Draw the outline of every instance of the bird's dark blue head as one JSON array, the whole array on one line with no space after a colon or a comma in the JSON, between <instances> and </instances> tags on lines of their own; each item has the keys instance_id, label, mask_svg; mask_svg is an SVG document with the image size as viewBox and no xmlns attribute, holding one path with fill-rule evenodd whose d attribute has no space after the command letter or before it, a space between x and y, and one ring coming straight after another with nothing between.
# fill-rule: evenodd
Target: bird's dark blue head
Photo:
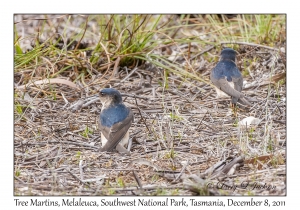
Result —
<instances>
[{"instance_id":1,"label":"bird's dark blue head","mask_svg":"<svg viewBox=\"0 0 300 210\"><path fill-rule=\"evenodd\" d=\"M106 89L102 89L99 94L100 99L104 107L107 107L111 105L122 103L122 98L120 92L118 90L111 88L104 88Z\"/></svg>"},{"instance_id":2,"label":"bird's dark blue head","mask_svg":"<svg viewBox=\"0 0 300 210\"><path fill-rule=\"evenodd\" d=\"M226 48L222 50L221 55L221 60L230 60L234 62L235 62L236 53L233 49L229 48Z\"/></svg>"}]
</instances>

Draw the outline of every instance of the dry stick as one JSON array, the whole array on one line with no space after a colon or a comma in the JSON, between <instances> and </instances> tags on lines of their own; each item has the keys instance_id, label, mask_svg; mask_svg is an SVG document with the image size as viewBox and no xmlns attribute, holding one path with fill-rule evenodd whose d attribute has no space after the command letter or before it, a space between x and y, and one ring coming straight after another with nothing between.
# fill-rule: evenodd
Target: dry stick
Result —
<instances>
[{"instance_id":1,"label":"dry stick","mask_svg":"<svg viewBox=\"0 0 300 210\"><path fill-rule=\"evenodd\" d=\"M190 64L191 61L190 56L191 46L191 42L189 42L188 47L188 54L187 59ZM185 67L188 72L188 64L186 63ZM195 74L195 71L194 72Z\"/></svg>"},{"instance_id":2,"label":"dry stick","mask_svg":"<svg viewBox=\"0 0 300 210\"><path fill-rule=\"evenodd\" d=\"M108 72L112 63L114 63L113 61L111 64L109 53L106 48L102 42L99 42L100 44L103 48L107 56L108 61L107 65L108 64L107 70L105 72L100 78L95 80L91 83L88 85L90 86L94 84L95 82L99 80L100 82L103 77L104 79L104 77Z\"/></svg>"},{"instance_id":3,"label":"dry stick","mask_svg":"<svg viewBox=\"0 0 300 210\"><path fill-rule=\"evenodd\" d=\"M138 177L137 173L133 170L134 171L132 171L135 179L137 183L140 188L143 188L142 185L141 181Z\"/></svg>"},{"instance_id":4,"label":"dry stick","mask_svg":"<svg viewBox=\"0 0 300 210\"><path fill-rule=\"evenodd\" d=\"M225 41L221 41L220 44L234 44L247 45L256 47L260 47L276 51L279 51L279 49L274 48L267 46L257 44L244 42L239 42Z\"/></svg>"},{"instance_id":5,"label":"dry stick","mask_svg":"<svg viewBox=\"0 0 300 210\"><path fill-rule=\"evenodd\" d=\"M68 16L66 15L62 15L58 17L41 18L30 18L23 20L22 20L18 22L14 22L14 24L18 24L18 23L27 21L36 20L42 20L55 19L59 19L65 16Z\"/></svg>"},{"instance_id":6,"label":"dry stick","mask_svg":"<svg viewBox=\"0 0 300 210\"><path fill-rule=\"evenodd\" d=\"M101 168L100 171L103 171L101 170L106 171L134 171L132 170L136 171L141 172L144 170L134 169L129 169L131 168L127 169L114 169L116 168L111 169L107 169ZM95 171L91 170L91 172L97 172L99 171Z\"/></svg>"},{"instance_id":7,"label":"dry stick","mask_svg":"<svg viewBox=\"0 0 300 210\"><path fill-rule=\"evenodd\" d=\"M135 67L125 78L120 81L120 83L124 82L126 80L137 70L139 69L137 67L139 62L138 61Z\"/></svg>"},{"instance_id":8,"label":"dry stick","mask_svg":"<svg viewBox=\"0 0 300 210\"><path fill-rule=\"evenodd\" d=\"M28 184L26 183L22 180L19 178L15 176L14 177L14 178L21 182L23 184Z\"/></svg>"},{"instance_id":9,"label":"dry stick","mask_svg":"<svg viewBox=\"0 0 300 210\"><path fill-rule=\"evenodd\" d=\"M272 121L282 124L286 124L286 121L278 120L273 119L275 120Z\"/></svg>"},{"instance_id":10,"label":"dry stick","mask_svg":"<svg viewBox=\"0 0 300 210\"><path fill-rule=\"evenodd\" d=\"M143 117L139 107L137 103L137 100L135 96L134 99L135 97L135 102L140 115L142 120L144 123L149 133L152 133L152 130L151 132L147 124L146 123L145 119Z\"/></svg>"},{"instance_id":11,"label":"dry stick","mask_svg":"<svg viewBox=\"0 0 300 210\"><path fill-rule=\"evenodd\" d=\"M138 69L136 66L125 78L120 81L120 83L124 82L126 80L134 73L135 73L136 69L137 71Z\"/></svg>"},{"instance_id":12,"label":"dry stick","mask_svg":"<svg viewBox=\"0 0 300 210\"><path fill-rule=\"evenodd\" d=\"M118 66L121 59L120 55L116 60L114 65L113 72L112 72L110 77L109 78L104 84L103 86L104 86L113 78L115 73L116 73L117 69Z\"/></svg>"},{"instance_id":13,"label":"dry stick","mask_svg":"<svg viewBox=\"0 0 300 210\"><path fill-rule=\"evenodd\" d=\"M117 69L120 62L121 58L122 57L118 56L115 62L113 71L111 77L115 76L113 77L115 77L117 73Z\"/></svg>"},{"instance_id":14,"label":"dry stick","mask_svg":"<svg viewBox=\"0 0 300 210\"><path fill-rule=\"evenodd\" d=\"M187 161L185 165L183 167L181 171L178 175L172 182L173 183L175 183L181 176L185 170L188 165L189 165L189 161Z\"/></svg>"},{"instance_id":15,"label":"dry stick","mask_svg":"<svg viewBox=\"0 0 300 210\"><path fill-rule=\"evenodd\" d=\"M98 147L94 146L84 143L80 143L68 141L61 141L57 142L53 141L49 141L49 143L58 143L73 144L78 146L89 147L95 149L100 149Z\"/></svg>"},{"instance_id":16,"label":"dry stick","mask_svg":"<svg viewBox=\"0 0 300 210\"><path fill-rule=\"evenodd\" d=\"M88 67L89 67L91 71L95 73L97 75L99 72L94 68L93 67L89 60L84 60L84 61L87 66ZM92 80L89 84L89 87L90 85L93 81Z\"/></svg>"},{"instance_id":17,"label":"dry stick","mask_svg":"<svg viewBox=\"0 0 300 210\"><path fill-rule=\"evenodd\" d=\"M83 34L81 38L77 44L74 50L76 51L80 44L86 32L88 24L88 19L89 15L88 17L87 15L85 28Z\"/></svg>"},{"instance_id":18,"label":"dry stick","mask_svg":"<svg viewBox=\"0 0 300 210\"><path fill-rule=\"evenodd\" d=\"M79 170L81 179L83 180L83 163L82 165L83 160L80 160L79 163Z\"/></svg>"},{"instance_id":19,"label":"dry stick","mask_svg":"<svg viewBox=\"0 0 300 210\"><path fill-rule=\"evenodd\" d=\"M190 60L192 60L197 57L209 51L214 48L215 48L215 46L212 46L208 47L208 48L193 56L192 56Z\"/></svg>"},{"instance_id":20,"label":"dry stick","mask_svg":"<svg viewBox=\"0 0 300 210\"><path fill-rule=\"evenodd\" d=\"M204 100L205 99L213 93L212 89L211 91L202 97L201 100Z\"/></svg>"},{"instance_id":21,"label":"dry stick","mask_svg":"<svg viewBox=\"0 0 300 210\"><path fill-rule=\"evenodd\" d=\"M57 143L71 144L84 147L88 147L94 149L99 149L98 147L94 146L84 143L80 143L69 141L49 141L45 142L31 143L27 143L27 145L46 145L50 143L58 144ZM14 145L17 146L19 145ZM98 136L97 138L99 138Z\"/></svg>"},{"instance_id":22,"label":"dry stick","mask_svg":"<svg viewBox=\"0 0 300 210\"><path fill-rule=\"evenodd\" d=\"M204 122L202 123L213 131L215 132L217 131L210 126ZM202 122L202 121L201 120L201 122Z\"/></svg>"},{"instance_id":23,"label":"dry stick","mask_svg":"<svg viewBox=\"0 0 300 210\"><path fill-rule=\"evenodd\" d=\"M123 96L129 97L136 98L134 97L146 100L149 100L149 97L140 96L126 93L121 93L122 97Z\"/></svg>"},{"instance_id":24,"label":"dry stick","mask_svg":"<svg viewBox=\"0 0 300 210\"><path fill-rule=\"evenodd\" d=\"M89 184L84 182L81 180L68 169L66 167L65 169L71 176L82 184L85 185L94 191L96 190L92 188L91 188Z\"/></svg>"},{"instance_id":25,"label":"dry stick","mask_svg":"<svg viewBox=\"0 0 300 210\"><path fill-rule=\"evenodd\" d=\"M244 157L242 156L238 156L240 157L237 157L232 160L227 164L224 165L223 169L215 173L213 173L211 179L215 178L223 174L226 175L234 165L238 163L243 163L244 161Z\"/></svg>"},{"instance_id":26,"label":"dry stick","mask_svg":"<svg viewBox=\"0 0 300 210\"><path fill-rule=\"evenodd\" d=\"M209 112L207 111L204 115L199 124L195 130L197 131L202 123L203 119L205 118L207 113Z\"/></svg>"},{"instance_id":27,"label":"dry stick","mask_svg":"<svg viewBox=\"0 0 300 210\"><path fill-rule=\"evenodd\" d=\"M101 99L98 98L94 98L81 106L83 107L81 108L84 108L97 101Z\"/></svg>"},{"instance_id":28,"label":"dry stick","mask_svg":"<svg viewBox=\"0 0 300 210\"><path fill-rule=\"evenodd\" d=\"M155 185L153 186L144 186L143 188L144 190L148 190L165 189L179 189L190 190L189 187L183 186L163 186ZM128 191L139 190L139 188L137 187L120 188L104 188L104 187L101 189L109 189L115 191ZM104 190L99 191L101 192Z\"/></svg>"},{"instance_id":29,"label":"dry stick","mask_svg":"<svg viewBox=\"0 0 300 210\"><path fill-rule=\"evenodd\" d=\"M31 156L27 157L24 155L25 157L24 161L29 161L33 159L35 159L49 157L49 154L58 148L58 146L54 146L54 147L45 152L41 153Z\"/></svg>"}]
</instances>

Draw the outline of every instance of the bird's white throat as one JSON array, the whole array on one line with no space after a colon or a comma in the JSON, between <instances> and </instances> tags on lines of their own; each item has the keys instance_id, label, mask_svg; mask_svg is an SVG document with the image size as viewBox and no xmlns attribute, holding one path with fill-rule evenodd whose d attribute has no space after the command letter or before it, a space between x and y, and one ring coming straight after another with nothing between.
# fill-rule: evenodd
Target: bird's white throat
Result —
<instances>
[{"instance_id":1,"label":"bird's white throat","mask_svg":"<svg viewBox=\"0 0 300 210\"><path fill-rule=\"evenodd\" d=\"M111 103L112 103L113 99L109 97L108 97L104 99L102 99L100 98L102 105L102 110L108 108Z\"/></svg>"}]
</instances>

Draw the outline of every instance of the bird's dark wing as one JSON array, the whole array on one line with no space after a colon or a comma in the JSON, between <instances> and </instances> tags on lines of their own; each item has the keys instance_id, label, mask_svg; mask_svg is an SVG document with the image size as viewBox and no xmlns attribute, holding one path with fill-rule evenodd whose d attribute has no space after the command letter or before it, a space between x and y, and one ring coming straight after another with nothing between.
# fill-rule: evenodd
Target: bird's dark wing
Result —
<instances>
[{"instance_id":1,"label":"bird's dark wing","mask_svg":"<svg viewBox=\"0 0 300 210\"><path fill-rule=\"evenodd\" d=\"M233 76L231 77L234 84L234 89L238 91L239 92L241 92L243 87L243 80L242 76L235 77ZM236 104L239 99L238 97L232 97L232 103L235 104ZM235 70L239 71L238 69Z\"/></svg>"},{"instance_id":2,"label":"bird's dark wing","mask_svg":"<svg viewBox=\"0 0 300 210\"><path fill-rule=\"evenodd\" d=\"M241 92L243 87L243 78L241 77L232 77L234 83L234 87L237 91ZM242 98L232 98L232 101L235 105L238 102L243 105L252 106L252 104L251 103L247 101L245 97L240 97Z\"/></svg>"},{"instance_id":3,"label":"bird's dark wing","mask_svg":"<svg viewBox=\"0 0 300 210\"><path fill-rule=\"evenodd\" d=\"M211 76L211 80L214 85L221 90L230 96L231 96L235 98L241 98L245 96L240 92L237 90L236 90L230 86L226 78L225 77L218 79L214 78L216 77Z\"/></svg>"},{"instance_id":4,"label":"bird's dark wing","mask_svg":"<svg viewBox=\"0 0 300 210\"><path fill-rule=\"evenodd\" d=\"M234 89L240 92L242 91L243 85L243 78L241 77L232 77L232 78L234 85Z\"/></svg>"},{"instance_id":5,"label":"bird's dark wing","mask_svg":"<svg viewBox=\"0 0 300 210\"><path fill-rule=\"evenodd\" d=\"M107 142L101 149L101 151L112 151L118 144L122 139L127 132L131 125L133 121L133 113L130 109L130 111L127 117L122 121L113 125L110 127L103 126L101 123L101 120L98 121L99 125L99 128L107 140Z\"/></svg>"}]
</instances>

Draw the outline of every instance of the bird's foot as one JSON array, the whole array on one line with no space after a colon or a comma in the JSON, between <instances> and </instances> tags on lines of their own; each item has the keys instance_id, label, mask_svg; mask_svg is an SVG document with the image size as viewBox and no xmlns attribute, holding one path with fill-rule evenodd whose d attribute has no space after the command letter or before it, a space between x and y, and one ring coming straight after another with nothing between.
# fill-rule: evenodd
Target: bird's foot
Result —
<instances>
[{"instance_id":1,"label":"bird's foot","mask_svg":"<svg viewBox=\"0 0 300 210\"><path fill-rule=\"evenodd\" d=\"M231 104L231 108L233 113L235 117L237 117L237 113L239 109L237 105L232 103L229 104Z\"/></svg>"}]
</instances>

